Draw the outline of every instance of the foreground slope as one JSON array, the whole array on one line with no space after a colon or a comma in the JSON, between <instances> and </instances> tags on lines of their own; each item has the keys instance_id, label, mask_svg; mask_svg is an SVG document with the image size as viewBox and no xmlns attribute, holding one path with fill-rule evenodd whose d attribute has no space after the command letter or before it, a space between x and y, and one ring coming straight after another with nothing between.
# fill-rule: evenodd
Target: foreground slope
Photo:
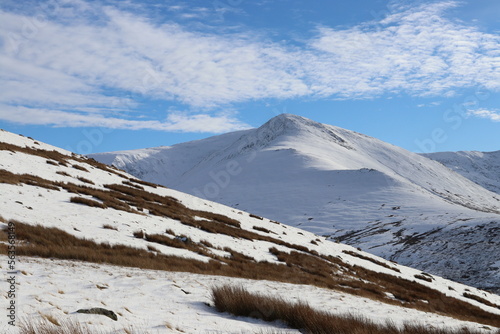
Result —
<instances>
[{"instance_id":1,"label":"foreground slope","mask_svg":"<svg viewBox=\"0 0 500 334\"><path fill-rule=\"evenodd\" d=\"M16 273L19 290L17 301L19 313L34 319L76 319L106 330L131 326L155 331L195 333L211 330L251 331L280 325L218 314L210 305L210 287L222 283L238 284L262 293L284 295L290 300L304 299L315 307L332 309L342 313L354 311L379 321L385 321L387 316L398 324L413 319L420 319L430 326L469 326L487 331L500 325L500 297L492 294L384 260L346 245L334 243L311 233L173 190L140 181L123 172L31 139L0 131L0 202L2 227L13 225L18 239ZM118 322L98 316L75 313L78 308L104 307L116 310ZM2 256L2 270L8 259ZM5 294L2 302L9 303L9 297Z\"/></svg>"},{"instance_id":2,"label":"foreground slope","mask_svg":"<svg viewBox=\"0 0 500 334\"><path fill-rule=\"evenodd\" d=\"M460 151L458 152L442 152L423 154L422 155L431 159L438 161L449 168L474 182L491 191L500 194L500 151L489 152L467 151Z\"/></svg>"},{"instance_id":3,"label":"foreground slope","mask_svg":"<svg viewBox=\"0 0 500 334\"><path fill-rule=\"evenodd\" d=\"M202 140L165 147L92 155L99 161L119 167L142 179L164 185L296 226L320 235L361 247L377 255L476 286L496 290L500 287L499 262L500 255L499 226L500 196L485 189L437 162L359 133L319 123L297 116L285 114L274 118L259 128L231 133Z\"/></svg>"}]
</instances>

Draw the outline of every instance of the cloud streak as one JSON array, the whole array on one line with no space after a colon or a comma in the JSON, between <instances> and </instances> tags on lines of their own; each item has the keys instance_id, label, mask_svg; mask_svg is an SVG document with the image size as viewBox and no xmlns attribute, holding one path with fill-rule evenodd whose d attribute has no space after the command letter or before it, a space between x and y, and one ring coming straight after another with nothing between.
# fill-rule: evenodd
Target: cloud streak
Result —
<instances>
[{"instance_id":1,"label":"cloud streak","mask_svg":"<svg viewBox=\"0 0 500 334\"><path fill-rule=\"evenodd\" d=\"M449 95L460 89L481 85L493 91L500 91L500 37L445 19L443 14L446 9L455 6L456 2L443 2L415 8L401 8L383 19L365 23L346 29L319 27L315 35L300 46L273 42L268 39L254 37L251 31L236 33L202 33L173 22L157 23L148 18L104 5L98 8L86 6L86 2L73 0L74 7L59 11L57 17L0 11L0 63L0 85L7 88L0 94L0 102L3 106L0 119L25 124L50 124L54 126L105 126L114 128L151 129L166 131L223 132L248 127L236 119L235 114L221 114L219 110L246 102L265 99L324 98L355 99L372 97L387 93L420 96ZM189 112L164 113L163 119L143 120L149 113L132 96L145 100L160 100L184 106ZM78 11L92 11L72 22Z\"/></svg>"},{"instance_id":2,"label":"cloud streak","mask_svg":"<svg viewBox=\"0 0 500 334\"><path fill-rule=\"evenodd\" d=\"M500 122L500 110L492 109L494 110L486 109L477 109L479 110L469 111L469 115L490 120L494 122Z\"/></svg>"}]
</instances>

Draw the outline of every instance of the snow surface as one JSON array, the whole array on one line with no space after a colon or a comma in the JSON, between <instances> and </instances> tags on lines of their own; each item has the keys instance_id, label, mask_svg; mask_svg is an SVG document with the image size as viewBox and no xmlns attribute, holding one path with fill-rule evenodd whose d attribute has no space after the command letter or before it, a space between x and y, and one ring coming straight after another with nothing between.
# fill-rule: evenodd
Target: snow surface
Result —
<instances>
[{"instance_id":1,"label":"snow surface","mask_svg":"<svg viewBox=\"0 0 500 334\"><path fill-rule=\"evenodd\" d=\"M284 333L300 333L299 331L288 329L278 322L268 323L254 319L234 316L216 311L211 305L210 291L211 287L224 285L241 286L251 292L267 295L280 296L292 302L305 301L318 310L326 310L338 314L347 314L362 315L382 324L389 318L397 325L416 321L429 327L461 328L466 327L491 333L491 327L457 320L436 314L398 307L336 291L309 286L282 283L183 273L135 269L106 265L100 265L70 261L24 258L19 265L22 272L17 275L19 285L17 303L20 307L19 312L26 319L36 319L40 314L52 316L57 319L74 319L96 330L114 331L124 328L153 333L187 333L191 334L214 333L257 333L270 329L282 329ZM103 307L114 311L118 316L117 322L103 316L75 313L79 308ZM2 321L0 328L1 333L16 333ZM8 259L4 256L0 256L2 266Z\"/></svg>"},{"instance_id":2,"label":"snow surface","mask_svg":"<svg viewBox=\"0 0 500 334\"><path fill-rule=\"evenodd\" d=\"M378 255L468 284L500 291L500 268L494 263L500 256L500 241L498 230L500 222L500 196L487 190L435 161L359 133L328 125L317 123L299 116L284 114L274 118L259 128L231 133L172 146L91 155L97 160L123 169L139 178L160 184L269 218L360 247ZM475 236L472 244L469 235Z\"/></svg>"},{"instance_id":3,"label":"snow surface","mask_svg":"<svg viewBox=\"0 0 500 334\"><path fill-rule=\"evenodd\" d=\"M21 258L17 266L18 296L17 302L22 316L37 317L41 315L70 316L102 329L110 330L132 326L157 332L211 333L215 330L224 333L255 333L258 329L280 326L218 313L206 305L209 301L209 287L227 282L242 285L252 291L280 295L294 300L303 299L319 309L326 309L340 313L355 312L382 322L389 318L398 323L417 319L431 326L471 326L476 329L485 327L477 324L467 324L450 318L389 305L339 292L307 286L190 274L153 271L60 260ZM162 233L168 228L195 241L208 240L216 247L228 247L260 261L279 262L267 251L271 245L286 251L285 246L277 246L268 242L237 239L221 234L211 234L183 224L175 220L151 215L139 215L111 209L93 208L68 201L74 194L32 186L0 183L0 212L5 221L13 219L27 223L59 228L77 237L146 249L146 242L131 235L140 228L150 233ZM369 257L377 258L347 245L332 242L306 231L254 217L245 212L170 189L144 186L150 192L175 198L190 208L218 213L239 220L243 229L252 230L253 226L264 227L272 231L283 241L308 247L324 255L341 256L346 263L361 266L371 270L412 280L421 271L377 259L400 269L398 273L369 261L343 253L344 249L354 251ZM46 159L24 153L0 150L0 168L17 174L28 173L50 180L78 183L78 176L89 178L95 183L94 188L103 188L104 184L120 183L131 175L119 175L79 162L88 172L68 167L47 164ZM500 310L464 297L463 293L467 291L499 305L500 297L489 293L435 276L432 282L419 282L449 296L471 303L492 313L500 314ZM19 146L38 147L48 150L55 149L45 144L36 144L31 139L0 131L0 142L14 143ZM103 307L112 309L120 315L118 323L104 317L74 313L78 308ZM161 253L207 261L205 257L187 250L155 245ZM6 272L7 257L0 256L1 271ZM9 299L4 291L1 306L4 310ZM105 223L114 226L116 230L104 229ZM57 171L64 171L71 176L59 175ZM319 239L316 245L309 242L314 239Z\"/></svg>"}]
</instances>

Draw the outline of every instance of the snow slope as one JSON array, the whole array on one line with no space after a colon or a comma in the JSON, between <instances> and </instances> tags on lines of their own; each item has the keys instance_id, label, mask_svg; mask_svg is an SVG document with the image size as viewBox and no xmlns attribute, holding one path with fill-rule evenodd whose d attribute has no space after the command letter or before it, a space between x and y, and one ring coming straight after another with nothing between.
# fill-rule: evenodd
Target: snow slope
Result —
<instances>
[{"instance_id":1,"label":"snow slope","mask_svg":"<svg viewBox=\"0 0 500 334\"><path fill-rule=\"evenodd\" d=\"M491 333L491 327L457 320L435 314L395 306L331 290L309 286L272 282L172 272L145 270L104 265L87 264L74 261L53 261L41 259L25 258L21 264L23 272L20 276L20 293L18 303L21 307L21 312L26 316L34 316L40 313L60 319L70 317L82 323L88 323L91 329L113 331L123 328L145 331L152 333L178 333L199 334L218 333L222 334L237 333L261 333L271 329L281 329L283 334L300 334L298 330L288 329L279 323L268 323L254 319L233 316L219 313L211 306L210 287L226 284L244 287L250 291L262 294L280 296L292 302L307 300L311 305L319 310L328 310L335 313L365 315L377 322L384 323L386 319L390 319L397 325L416 322L430 327L459 328L466 327ZM78 308L87 308L96 305L114 310L120 318L118 322L102 316L75 313ZM1 322L0 329L3 333L10 333L9 328ZM6 256L0 256L1 264L6 263Z\"/></svg>"},{"instance_id":2,"label":"snow slope","mask_svg":"<svg viewBox=\"0 0 500 334\"><path fill-rule=\"evenodd\" d=\"M474 182L495 193L500 194L500 151L489 152L467 151L461 151L459 152L442 152L423 154L422 155L428 158L438 161L449 168Z\"/></svg>"},{"instance_id":3,"label":"snow slope","mask_svg":"<svg viewBox=\"0 0 500 334\"><path fill-rule=\"evenodd\" d=\"M500 258L500 240L496 237L500 220L500 196L487 190L435 161L359 133L328 125L317 123L299 116L283 114L274 118L259 128L236 132L172 146L92 155L96 160L116 166L140 178L287 223L324 236L358 246L375 254L456 280L483 288L500 289L499 267L496 259ZM474 245L469 242L469 235L475 235Z\"/></svg>"},{"instance_id":4,"label":"snow slope","mask_svg":"<svg viewBox=\"0 0 500 334\"><path fill-rule=\"evenodd\" d=\"M391 319L397 324L416 319L432 327L469 327L490 332L487 326L455 320L447 317L383 303L343 292L308 286L224 277L155 271L61 260L22 257L17 259L16 270L18 314L33 319L50 316L60 319L76 319L98 330L112 331L122 328L145 330L157 333L259 332L263 328L283 328L279 323L264 323L260 321L217 313L209 304L210 286L226 283L240 284L252 291L283 296L291 300L303 299L319 309L327 309L342 313L358 313L377 321ZM178 220L141 211L127 212L109 207L105 209L70 202L75 195L59 185L53 190L39 182L19 183L6 179L5 175L16 177L22 174L28 174L41 180L58 181L53 185L70 184L105 190L109 184L124 184L133 180L131 176L117 170L96 165L81 157L31 139L0 131L0 194L1 226L5 229L7 221L16 220L26 223L58 228L74 236L96 241L148 250L156 254L164 254L207 262L214 258L183 248L177 248L156 244L153 250L145 239L132 236L137 230L169 236L164 229L172 230L177 236L185 236L195 243L209 239L211 246L206 249L214 255L228 256L230 250L235 250L258 262L281 263L268 249L273 246L287 252L294 250L290 245L301 245L324 256L332 256L349 265L356 265L367 270L413 281L421 271L392 263L345 245L332 242L305 231L251 215L245 212L170 189L144 185L149 193L173 198L188 208L215 213L237 220L241 225L241 230L252 231L263 236L270 234L282 243L233 237L225 234L214 234L192 226L187 226ZM500 309L465 297L464 293L471 293L500 306L500 296L495 295L438 277L434 275L431 280L417 282L438 292L465 302L492 313L500 315ZM75 313L78 308L105 307L116 311L120 321L115 322L105 317ZM41 155L53 150L64 154L64 161L49 159ZM1 255L0 266L3 272L7 272L7 256ZM2 332L15 332L3 321L0 326ZM4 291L1 308L5 309L9 299ZM345 252L354 252L371 260L351 255Z\"/></svg>"}]
</instances>

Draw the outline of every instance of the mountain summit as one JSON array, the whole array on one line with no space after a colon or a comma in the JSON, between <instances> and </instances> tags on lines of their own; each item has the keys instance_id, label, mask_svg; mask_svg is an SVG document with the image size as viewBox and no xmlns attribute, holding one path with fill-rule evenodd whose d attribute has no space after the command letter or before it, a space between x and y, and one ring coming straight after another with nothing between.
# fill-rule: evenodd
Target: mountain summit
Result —
<instances>
[{"instance_id":1,"label":"mountain summit","mask_svg":"<svg viewBox=\"0 0 500 334\"><path fill-rule=\"evenodd\" d=\"M500 258L500 244L496 236L500 220L500 196L459 175L440 163L371 137L345 129L313 121L296 115L282 114L273 118L259 128L235 132L172 146L92 155L96 160L116 166L140 178L287 223L324 236L360 247L377 255L473 285L497 289L500 285L496 259Z\"/></svg>"}]
</instances>

